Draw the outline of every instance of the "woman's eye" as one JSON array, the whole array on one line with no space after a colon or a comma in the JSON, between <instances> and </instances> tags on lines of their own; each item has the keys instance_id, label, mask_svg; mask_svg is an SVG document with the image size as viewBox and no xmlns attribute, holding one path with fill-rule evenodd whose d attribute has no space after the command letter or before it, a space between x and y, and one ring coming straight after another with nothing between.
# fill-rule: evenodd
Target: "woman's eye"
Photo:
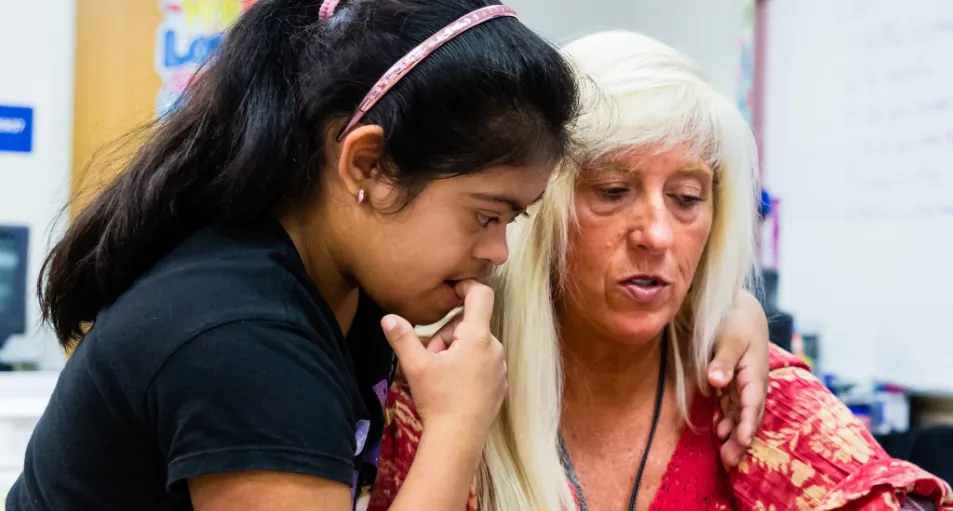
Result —
<instances>
[{"instance_id":1,"label":"woman's eye","mask_svg":"<svg viewBox=\"0 0 953 511\"><path fill-rule=\"evenodd\" d=\"M477 213L476 217L478 222L480 226L485 228L491 225L499 222L499 218Z\"/></svg>"},{"instance_id":2,"label":"woman's eye","mask_svg":"<svg viewBox=\"0 0 953 511\"><path fill-rule=\"evenodd\" d=\"M617 201L623 198L630 190L626 187L606 187L599 190L600 195L603 199L611 201Z\"/></svg>"},{"instance_id":3,"label":"woman's eye","mask_svg":"<svg viewBox=\"0 0 953 511\"><path fill-rule=\"evenodd\" d=\"M681 194L677 194L672 196L676 201L677 205L682 209L690 209L705 200L701 197L690 195Z\"/></svg>"}]
</instances>

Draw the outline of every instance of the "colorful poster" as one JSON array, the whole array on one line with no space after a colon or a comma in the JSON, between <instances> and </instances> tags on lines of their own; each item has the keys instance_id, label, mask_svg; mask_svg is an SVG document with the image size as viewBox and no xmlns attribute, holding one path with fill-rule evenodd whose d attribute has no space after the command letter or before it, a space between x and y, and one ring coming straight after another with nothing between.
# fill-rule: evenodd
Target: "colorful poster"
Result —
<instances>
[{"instance_id":1,"label":"colorful poster","mask_svg":"<svg viewBox=\"0 0 953 511\"><path fill-rule=\"evenodd\" d=\"M155 68L162 81L156 104L157 115L162 116L171 111L193 77L221 41L224 31L256 0L159 0L159 7L163 18L156 32L155 45Z\"/></svg>"},{"instance_id":2,"label":"colorful poster","mask_svg":"<svg viewBox=\"0 0 953 511\"><path fill-rule=\"evenodd\" d=\"M750 125L753 125L753 111L755 48L756 0L742 0L743 10L742 31L739 42L741 59L739 68L738 91L737 102L739 108Z\"/></svg>"}]
</instances>

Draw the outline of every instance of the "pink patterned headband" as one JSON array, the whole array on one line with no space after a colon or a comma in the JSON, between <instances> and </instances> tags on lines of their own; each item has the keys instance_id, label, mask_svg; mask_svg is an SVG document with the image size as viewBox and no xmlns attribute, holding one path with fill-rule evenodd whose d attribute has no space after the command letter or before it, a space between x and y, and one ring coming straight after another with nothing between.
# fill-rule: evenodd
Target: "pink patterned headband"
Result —
<instances>
[{"instance_id":1,"label":"pink patterned headband","mask_svg":"<svg viewBox=\"0 0 953 511\"><path fill-rule=\"evenodd\" d=\"M320 7L319 12L319 21L323 22L332 17L337 7L340 0L324 0Z\"/></svg>"},{"instance_id":2,"label":"pink patterned headband","mask_svg":"<svg viewBox=\"0 0 953 511\"><path fill-rule=\"evenodd\" d=\"M492 19L505 16L516 17L517 13L512 8L501 5L492 5L472 11L445 27L413 49L390 68L384 74L369 91L350 118L347 124L338 136L338 140L342 139L345 135L359 123L362 118L394 85L417 65L441 46L462 33ZM319 13L320 19L324 21L332 16L339 0L324 0Z\"/></svg>"}]
</instances>

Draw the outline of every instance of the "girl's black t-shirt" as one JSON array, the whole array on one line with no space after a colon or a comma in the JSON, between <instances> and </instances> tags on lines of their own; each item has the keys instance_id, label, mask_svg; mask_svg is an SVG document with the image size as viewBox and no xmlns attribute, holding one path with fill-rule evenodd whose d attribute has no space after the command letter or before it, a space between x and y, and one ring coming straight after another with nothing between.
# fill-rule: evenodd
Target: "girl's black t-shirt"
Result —
<instances>
[{"instance_id":1,"label":"girl's black t-shirt","mask_svg":"<svg viewBox=\"0 0 953 511\"><path fill-rule=\"evenodd\" d=\"M204 474L257 470L307 474L344 483L352 487L356 509L365 506L374 480L383 425L383 401L393 373L394 356L379 326L383 312L363 294L348 337L343 336L333 313L311 281L290 238L277 221L265 220L238 228L209 228L196 233L166 256L107 309L103 310L64 368L49 403L28 444L24 470L7 497L7 511L192 510L186 479Z\"/></svg>"}]
</instances>

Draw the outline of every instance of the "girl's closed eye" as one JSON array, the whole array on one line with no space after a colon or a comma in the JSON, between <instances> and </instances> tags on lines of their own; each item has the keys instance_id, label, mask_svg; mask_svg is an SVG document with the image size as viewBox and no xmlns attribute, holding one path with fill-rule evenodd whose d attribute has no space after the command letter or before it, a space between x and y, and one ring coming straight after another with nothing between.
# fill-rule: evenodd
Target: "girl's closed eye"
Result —
<instances>
[{"instance_id":1,"label":"girl's closed eye","mask_svg":"<svg viewBox=\"0 0 953 511\"><path fill-rule=\"evenodd\" d=\"M483 228L487 228L491 225L500 223L504 220L499 216L478 213L476 214L478 224ZM510 225L520 218L528 218L530 213L523 211L522 213L516 214L510 219L505 222Z\"/></svg>"},{"instance_id":2,"label":"girl's closed eye","mask_svg":"<svg viewBox=\"0 0 953 511\"><path fill-rule=\"evenodd\" d=\"M477 221L481 227L486 228L493 224L499 223L500 220L499 217L487 215L480 213L476 214Z\"/></svg>"}]
</instances>

